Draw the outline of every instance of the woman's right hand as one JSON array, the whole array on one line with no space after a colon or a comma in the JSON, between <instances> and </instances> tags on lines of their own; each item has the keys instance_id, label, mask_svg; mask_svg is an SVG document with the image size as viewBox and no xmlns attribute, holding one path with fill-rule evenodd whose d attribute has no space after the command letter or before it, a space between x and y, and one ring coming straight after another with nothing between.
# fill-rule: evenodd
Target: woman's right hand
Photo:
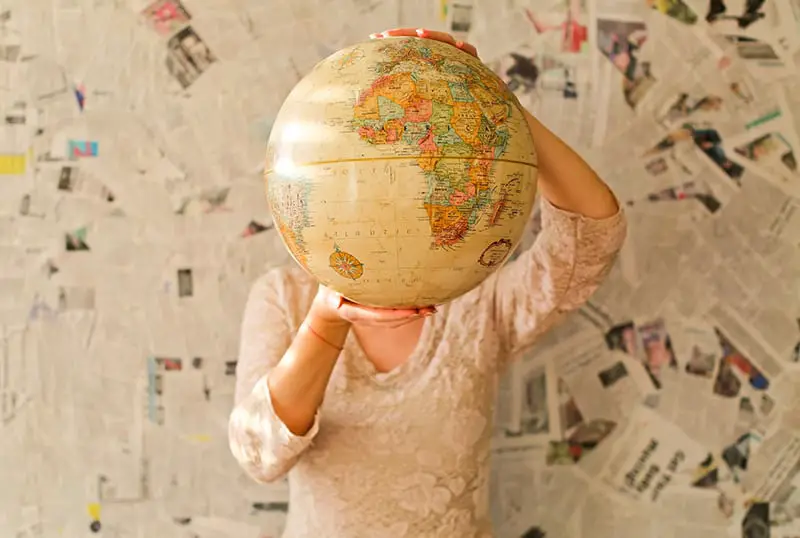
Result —
<instances>
[{"instance_id":1,"label":"woman's right hand","mask_svg":"<svg viewBox=\"0 0 800 538\"><path fill-rule=\"evenodd\" d=\"M345 298L338 293L320 284L311 308L311 314L324 323L343 326L353 324L375 326L390 328L399 327L420 318L432 315L436 312L436 308L432 306L415 309L398 309L370 307L357 304Z\"/></svg>"}]
</instances>

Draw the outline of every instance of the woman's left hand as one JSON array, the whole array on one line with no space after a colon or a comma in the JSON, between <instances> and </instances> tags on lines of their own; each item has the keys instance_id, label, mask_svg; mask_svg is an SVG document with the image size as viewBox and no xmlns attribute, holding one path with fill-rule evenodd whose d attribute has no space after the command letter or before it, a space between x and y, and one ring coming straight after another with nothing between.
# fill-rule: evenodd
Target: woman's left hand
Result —
<instances>
[{"instance_id":1,"label":"woman's left hand","mask_svg":"<svg viewBox=\"0 0 800 538\"><path fill-rule=\"evenodd\" d=\"M478 56L476 48L471 44L456 40L453 36L447 33L429 30L422 28L397 28L369 35L371 39L378 39L386 37L417 37L435 40L449 44L477 58Z\"/></svg>"}]
</instances>

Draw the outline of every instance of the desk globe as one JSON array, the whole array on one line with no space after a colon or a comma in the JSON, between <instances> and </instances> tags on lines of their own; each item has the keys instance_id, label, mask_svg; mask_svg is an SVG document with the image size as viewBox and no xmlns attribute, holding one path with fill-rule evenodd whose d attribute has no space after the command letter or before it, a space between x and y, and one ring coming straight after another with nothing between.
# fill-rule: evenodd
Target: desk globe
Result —
<instances>
[{"instance_id":1,"label":"desk globe","mask_svg":"<svg viewBox=\"0 0 800 538\"><path fill-rule=\"evenodd\" d=\"M503 264L519 242L531 212L536 190L537 156L520 104L502 81L476 58L450 45L427 39L401 37L378 39L343 49L320 62L293 88L276 117L267 147L265 175L269 205L280 236L295 260L320 282L355 302L371 306L400 308L442 304L472 290Z\"/></svg>"}]
</instances>

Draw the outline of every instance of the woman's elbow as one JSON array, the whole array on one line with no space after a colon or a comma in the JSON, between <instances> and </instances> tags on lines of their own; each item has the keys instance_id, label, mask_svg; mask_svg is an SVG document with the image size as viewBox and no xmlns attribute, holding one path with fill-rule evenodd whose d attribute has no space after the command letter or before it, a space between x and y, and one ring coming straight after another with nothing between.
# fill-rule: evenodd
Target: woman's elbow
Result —
<instances>
[{"instance_id":1,"label":"woman's elbow","mask_svg":"<svg viewBox=\"0 0 800 538\"><path fill-rule=\"evenodd\" d=\"M262 437L251 427L234 411L229 422L229 446L232 454L246 474L258 483L270 483L282 479L293 465L296 458L292 458L287 454L280 454L282 446L273 451Z\"/></svg>"},{"instance_id":2,"label":"woman's elbow","mask_svg":"<svg viewBox=\"0 0 800 538\"><path fill-rule=\"evenodd\" d=\"M260 465L250 461L245 461L239 460L239 464L248 476L256 482L262 484L267 484L276 482L282 479L288 473L290 465Z\"/></svg>"}]
</instances>

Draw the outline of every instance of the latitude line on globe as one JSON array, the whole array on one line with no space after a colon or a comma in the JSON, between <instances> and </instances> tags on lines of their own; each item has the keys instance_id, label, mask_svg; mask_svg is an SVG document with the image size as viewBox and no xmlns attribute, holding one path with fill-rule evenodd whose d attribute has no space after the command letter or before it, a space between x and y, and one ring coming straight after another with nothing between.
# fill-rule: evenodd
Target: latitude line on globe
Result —
<instances>
[{"instance_id":1,"label":"latitude line on globe","mask_svg":"<svg viewBox=\"0 0 800 538\"><path fill-rule=\"evenodd\" d=\"M337 160L327 160L313 161L300 164L294 163L293 166L302 167L317 166L321 165L343 163L366 162L402 160L412 160L420 156L400 156L370 157L356 158ZM425 158L448 160L483 160L516 164L525 166L529 166L538 170L538 164L534 164L528 162L510 159L477 159L473 157L451 156L425 156ZM274 168L266 169L264 174L270 174L274 172Z\"/></svg>"}]
</instances>

